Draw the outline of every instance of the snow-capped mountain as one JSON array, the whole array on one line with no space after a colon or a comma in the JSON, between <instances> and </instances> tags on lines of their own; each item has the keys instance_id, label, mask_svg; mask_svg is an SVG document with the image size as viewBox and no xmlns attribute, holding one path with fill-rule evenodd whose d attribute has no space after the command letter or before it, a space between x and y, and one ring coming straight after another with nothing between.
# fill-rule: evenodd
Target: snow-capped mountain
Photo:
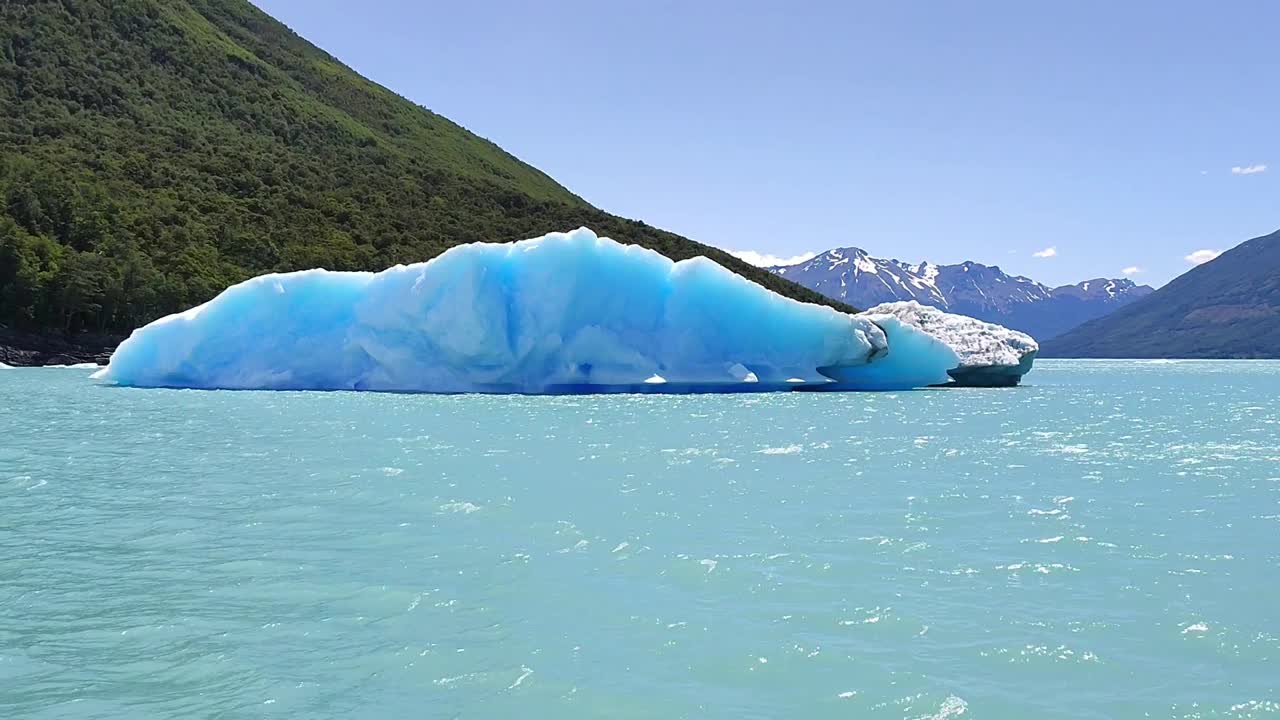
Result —
<instances>
[{"instance_id":1,"label":"snow-capped mountain","mask_svg":"<svg viewBox=\"0 0 1280 720\"><path fill-rule=\"evenodd\" d=\"M1011 276L999 268L970 261L952 265L938 265L926 262L910 264L898 260L875 258L857 247L832 249L800 264L771 267L769 271L861 309L896 300L915 300L923 304L996 323L1045 339L1061 334L1087 320L1105 315L1152 292L1153 288L1125 279L1098 279L1052 288L1023 276Z\"/></svg>"}]
</instances>

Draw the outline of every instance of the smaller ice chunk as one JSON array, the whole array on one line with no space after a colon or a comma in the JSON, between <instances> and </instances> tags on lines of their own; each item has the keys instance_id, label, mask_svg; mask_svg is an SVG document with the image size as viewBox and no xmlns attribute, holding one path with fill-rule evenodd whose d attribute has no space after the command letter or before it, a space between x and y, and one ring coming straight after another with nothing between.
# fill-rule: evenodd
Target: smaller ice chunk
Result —
<instances>
[{"instance_id":1,"label":"smaller ice chunk","mask_svg":"<svg viewBox=\"0 0 1280 720\"><path fill-rule=\"evenodd\" d=\"M861 314L882 327L886 316L895 318L940 340L956 352L959 361L957 366L948 372L956 384L973 385L1016 385L1022 376L1029 372L1039 347L1032 337L1024 333L962 315L948 313L912 300L880 304Z\"/></svg>"}]
</instances>

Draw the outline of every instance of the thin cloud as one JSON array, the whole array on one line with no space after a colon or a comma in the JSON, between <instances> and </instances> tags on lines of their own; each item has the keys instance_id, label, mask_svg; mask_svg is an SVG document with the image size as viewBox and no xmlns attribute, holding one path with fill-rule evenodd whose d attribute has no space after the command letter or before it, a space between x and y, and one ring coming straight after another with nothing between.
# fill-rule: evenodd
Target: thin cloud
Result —
<instances>
[{"instance_id":1,"label":"thin cloud","mask_svg":"<svg viewBox=\"0 0 1280 720\"><path fill-rule=\"evenodd\" d=\"M1262 173L1267 171L1268 167L1266 164L1252 164L1254 165L1242 166L1236 166L1231 168L1231 173L1235 175L1248 175Z\"/></svg>"},{"instance_id":2,"label":"thin cloud","mask_svg":"<svg viewBox=\"0 0 1280 720\"><path fill-rule=\"evenodd\" d=\"M729 254L752 265L759 267L785 266L798 264L816 257L816 252L807 252L789 257L785 257L748 250L727 250Z\"/></svg>"},{"instance_id":3,"label":"thin cloud","mask_svg":"<svg viewBox=\"0 0 1280 720\"><path fill-rule=\"evenodd\" d=\"M1143 268L1136 266L1130 266L1125 268L1121 271L1123 275L1128 276L1135 275L1143 272Z\"/></svg>"},{"instance_id":4,"label":"thin cloud","mask_svg":"<svg viewBox=\"0 0 1280 720\"><path fill-rule=\"evenodd\" d=\"M1033 253L1033 256L1039 258L1049 258L1057 256L1057 248L1052 246Z\"/></svg>"},{"instance_id":5,"label":"thin cloud","mask_svg":"<svg viewBox=\"0 0 1280 720\"><path fill-rule=\"evenodd\" d=\"M1201 249L1193 252L1184 257L1186 261L1196 265L1202 264L1214 260L1224 251L1212 249Z\"/></svg>"}]
</instances>

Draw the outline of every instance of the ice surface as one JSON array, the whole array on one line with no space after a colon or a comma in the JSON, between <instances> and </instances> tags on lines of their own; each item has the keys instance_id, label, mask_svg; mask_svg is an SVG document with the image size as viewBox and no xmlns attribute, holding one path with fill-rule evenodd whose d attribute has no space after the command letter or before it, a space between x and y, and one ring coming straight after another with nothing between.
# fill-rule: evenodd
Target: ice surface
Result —
<instances>
[{"instance_id":1,"label":"ice surface","mask_svg":"<svg viewBox=\"0 0 1280 720\"><path fill-rule=\"evenodd\" d=\"M856 389L900 389L942 382L958 358L946 345L888 315L874 320L784 298L702 257L676 262L650 250L599 238L586 228L515 243L459 245L430 261L373 273L315 270L260 276L229 288L208 303L156 321L132 333L95 377L130 386L251 389L346 389L441 392L580 392L625 389L654 392L755 390L820 385Z\"/></svg>"},{"instance_id":2,"label":"ice surface","mask_svg":"<svg viewBox=\"0 0 1280 720\"><path fill-rule=\"evenodd\" d=\"M882 315L870 319L884 331L888 345L883 354L871 363L824 368L824 374L837 381L840 385L858 389L892 389L929 386L949 381L947 370L957 367L960 361L955 352L944 343L891 315Z\"/></svg>"},{"instance_id":3,"label":"ice surface","mask_svg":"<svg viewBox=\"0 0 1280 720\"><path fill-rule=\"evenodd\" d=\"M1018 366L1027 355L1038 351L1038 343L1027 334L965 316L947 313L914 301L903 301L880 304L860 314L883 325L883 316L891 316L944 342L958 354L960 367Z\"/></svg>"}]
</instances>

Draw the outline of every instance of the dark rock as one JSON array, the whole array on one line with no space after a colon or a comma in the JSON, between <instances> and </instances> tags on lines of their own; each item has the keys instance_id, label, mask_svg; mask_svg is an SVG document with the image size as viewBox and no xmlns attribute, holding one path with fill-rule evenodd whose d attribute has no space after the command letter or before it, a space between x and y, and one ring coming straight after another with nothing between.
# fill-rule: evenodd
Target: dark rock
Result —
<instances>
[{"instance_id":1,"label":"dark rock","mask_svg":"<svg viewBox=\"0 0 1280 720\"><path fill-rule=\"evenodd\" d=\"M1010 387L1018 385L1023 375L1030 371L1037 353L1033 351L1023 356L1017 365L985 366L970 366L953 369L947 372L953 380L942 387Z\"/></svg>"},{"instance_id":2,"label":"dark rock","mask_svg":"<svg viewBox=\"0 0 1280 720\"><path fill-rule=\"evenodd\" d=\"M68 336L55 333L31 333L0 326L0 363L15 366L65 365L83 363L106 364L115 348L123 339L119 336L91 333Z\"/></svg>"}]
</instances>

